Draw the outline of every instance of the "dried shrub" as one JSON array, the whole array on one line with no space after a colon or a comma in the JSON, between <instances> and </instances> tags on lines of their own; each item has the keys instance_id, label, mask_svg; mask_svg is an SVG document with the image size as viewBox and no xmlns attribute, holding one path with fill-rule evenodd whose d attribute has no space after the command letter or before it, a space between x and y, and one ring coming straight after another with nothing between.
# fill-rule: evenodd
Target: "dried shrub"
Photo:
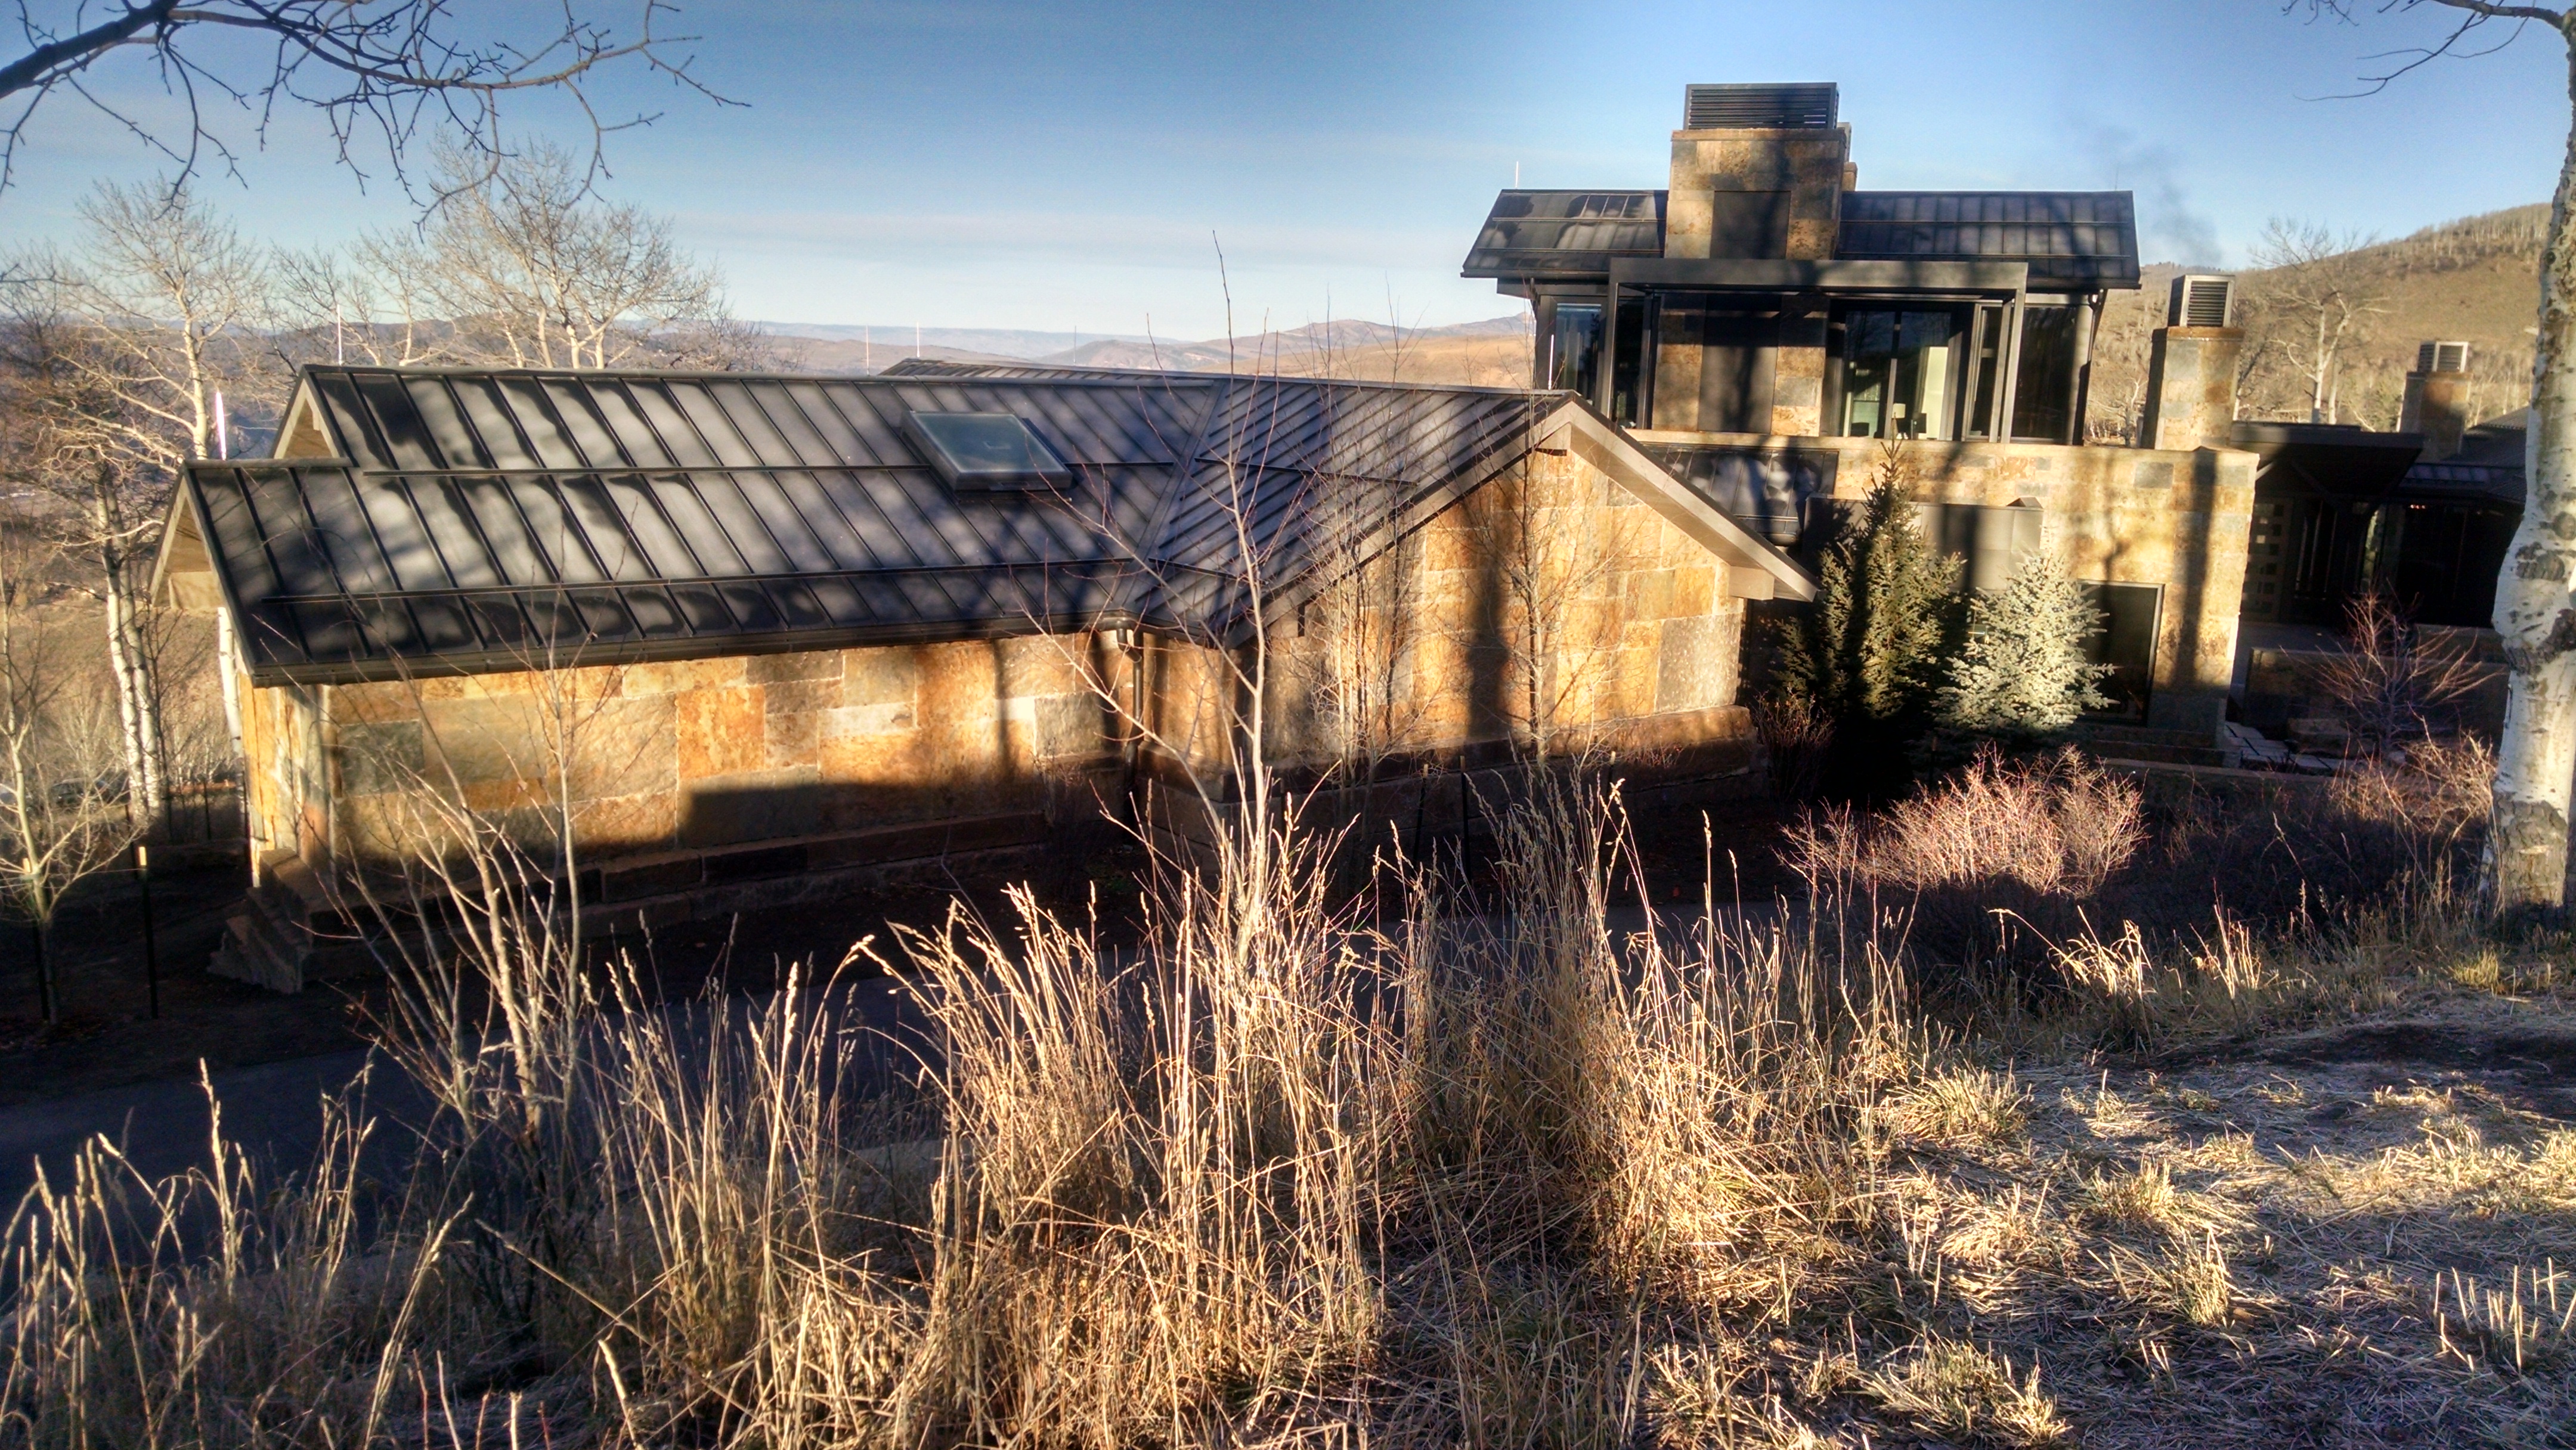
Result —
<instances>
[{"instance_id":1,"label":"dried shrub","mask_svg":"<svg viewBox=\"0 0 2576 1450\"><path fill-rule=\"evenodd\" d=\"M2344 649L2330 655L2318 675L2319 689L2350 729L2352 752L2373 757L2410 742L2425 740L2450 727L2460 702L2484 683L2488 673L2456 646L2429 646L2419 640L2414 623L2388 594L2375 589L2355 597L2347 607Z\"/></svg>"},{"instance_id":2,"label":"dried shrub","mask_svg":"<svg viewBox=\"0 0 2576 1450\"><path fill-rule=\"evenodd\" d=\"M2128 865L2148 839L2143 801L2136 785L2071 750L2036 759L2012 759L1988 747L1956 775L1865 819L1844 808L1809 813L1788 831L1783 853L1817 897L1857 893L1913 909L1916 948L1936 960L1957 963L2028 959L2049 940L2077 928L2080 908Z\"/></svg>"},{"instance_id":3,"label":"dried shrub","mask_svg":"<svg viewBox=\"0 0 2576 1450\"><path fill-rule=\"evenodd\" d=\"M1765 751L1768 779L1774 797L1799 803L1813 798L1820 789L1834 734L1832 719L1802 696L1785 696L1756 703L1751 712L1756 734Z\"/></svg>"}]
</instances>

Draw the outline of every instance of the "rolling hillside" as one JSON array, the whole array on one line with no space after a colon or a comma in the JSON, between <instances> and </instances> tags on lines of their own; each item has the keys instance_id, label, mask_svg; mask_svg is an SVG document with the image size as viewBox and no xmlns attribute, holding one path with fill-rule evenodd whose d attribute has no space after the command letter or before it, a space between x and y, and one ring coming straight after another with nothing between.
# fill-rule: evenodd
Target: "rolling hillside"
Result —
<instances>
[{"instance_id":1,"label":"rolling hillside","mask_svg":"<svg viewBox=\"0 0 2576 1450\"><path fill-rule=\"evenodd\" d=\"M918 355L939 359L1037 361L1090 366L1252 371L1293 375L1507 387L1527 384L1530 323L1525 315L1450 326L1410 329L1350 320L1319 324L1232 340L1178 341L1113 335L1045 349L1045 342L1072 343L1072 335L1000 330L924 329ZM912 328L881 328L864 337L857 327L762 323L781 344L790 366L818 372L858 372L884 368L915 355Z\"/></svg>"},{"instance_id":2,"label":"rolling hillside","mask_svg":"<svg viewBox=\"0 0 2576 1450\"><path fill-rule=\"evenodd\" d=\"M2527 401L2539 258L2549 208L2531 205L2448 222L2350 252L2358 291L2376 302L2340 367L2339 420L2379 428L2395 427L2405 374L2423 340L2467 340L2471 345L2472 413L2480 418L2511 411ZM2151 265L2137 294L2113 294L2097 345L2090 425L2094 436L2123 436L2142 398L2147 330L2161 321L2174 264ZM2306 421L2310 402L2305 383L2283 357L2259 361L2244 383L2243 416ZM2256 270L2239 273L2246 298L2263 297L2274 274ZM2268 326L2258 307L2245 310L2250 346L2262 344Z\"/></svg>"}]
</instances>

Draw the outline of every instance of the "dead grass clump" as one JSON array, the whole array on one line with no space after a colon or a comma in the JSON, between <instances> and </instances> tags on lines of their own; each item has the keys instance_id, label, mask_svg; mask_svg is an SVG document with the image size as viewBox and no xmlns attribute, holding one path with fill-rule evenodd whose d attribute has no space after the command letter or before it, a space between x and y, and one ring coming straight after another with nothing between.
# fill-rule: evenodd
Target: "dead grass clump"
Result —
<instances>
[{"instance_id":1,"label":"dead grass clump","mask_svg":"<svg viewBox=\"0 0 2576 1450\"><path fill-rule=\"evenodd\" d=\"M1890 1124L1909 1137L1946 1147L2008 1148L2022 1142L2028 1122L2029 1093L2006 1072L1964 1067L1929 1075L1895 1092Z\"/></svg>"},{"instance_id":2,"label":"dead grass clump","mask_svg":"<svg viewBox=\"0 0 2576 1450\"><path fill-rule=\"evenodd\" d=\"M2551 1260L2535 1271L2513 1264L2502 1285L2482 1284L2454 1268L2432 1282L2432 1311L2443 1354L2474 1372L2481 1363L2521 1375L2562 1365L2576 1349L2576 1288Z\"/></svg>"},{"instance_id":3,"label":"dead grass clump","mask_svg":"<svg viewBox=\"0 0 2576 1450\"><path fill-rule=\"evenodd\" d=\"M2007 1010L1936 1026L1917 997L1889 919L1862 904L1880 869L2062 891L2119 880L2121 854L2066 843L2094 828L2128 839L2120 791L2071 765L1990 763L1901 850L1856 827L1822 856L1813 931L1710 919L1621 931L1641 880L1615 794L1545 774L1498 818L1499 911L1438 869L1393 862L1384 923L1330 907L1328 848L1285 825L1230 836L1213 868L1164 879L1146 939L1114 954L1021 896L1004 924L957 917L903 939L909 986L935 1027L911 1098L861 1109L832 988L798 984L766 1002L648 1010L621 977L579 978L533 874L492 843L452 937L414 945L387 1041L439 1110L391 1159L354 1107L306 1175L272 1183L218 1140L202 1173L150 1184L101 1147L22 1206L0 1247L0 1450L478 1444L735 1448L1393 1444L1705 1445L2174 1443L2453 1442L2509 1426L2552 1428L2576 1402L2566 1235L2576 1216L2576 1134L2472 1083L2404 1085L2204 1051L2146 1073L2100 1051L2206 1045L2376 990L2441 991L2409 931L2266 940L2235 915L2167 936L2109 917L2055 939L2065 986ZM2055 820L2057 865L2020 870L1948 819Z\"/></svg>"},{"instance_id":4,"label":"dead grass clump","mask_svg":"<svg viewBox=\"0 0 2576 1450\"><path fill-rule=\"evenodd\" d=\"M1926 1431L1980 1445L2019 1447L2052 1446L2069 1442L2072 1432L2052 1399L2041 1390L2037 1364L2022 1376L2007 1358L1991 1350L1934 1335L1896 1355L1867 1375L1866 1390L1881 1406Z\"/></svg>"}]
</instances>

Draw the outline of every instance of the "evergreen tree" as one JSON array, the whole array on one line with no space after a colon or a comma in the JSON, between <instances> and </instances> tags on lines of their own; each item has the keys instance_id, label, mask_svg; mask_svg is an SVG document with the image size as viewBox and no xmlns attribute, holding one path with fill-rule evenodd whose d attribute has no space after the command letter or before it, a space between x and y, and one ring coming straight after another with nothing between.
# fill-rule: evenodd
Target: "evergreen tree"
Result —
<instances>
[{"instance_id":1,"label":"evergreen tree","mask_svg":"<svg viewBox=\"0 0 2576 1450\"><path fill-rule=\"evenodd\" d=\"M1951 664L1936 705L1939 724L1948 729L1977 734L2029 738L2061 732L2085 712L2110 705L2097 684L2111 667L2092 664L2084 657L2083 642L2101 627L2103 617L2078 583L2066 577L2063 561L2047 554L2025 558L2018 573L2004 588L1980 595L1969 606L1965 646Z\"/></svg>"},{"instance_id":2,"label":"evergreen tree","mask_svg":"<svg viewBox=\"0 0 2576 1450\"><path fill-rule=\"evenodd\" d=\"M1831 719L1854 746L1882 744L1924 724L1943 677L1942 665L1954 604L1957 564L1939 555L1917 524L1915 508L1900 479L1883 474L1821 562L1817 600L1805 614L1786 622L1777 658L1781 695Z\"/></svg>"}]
</instances>

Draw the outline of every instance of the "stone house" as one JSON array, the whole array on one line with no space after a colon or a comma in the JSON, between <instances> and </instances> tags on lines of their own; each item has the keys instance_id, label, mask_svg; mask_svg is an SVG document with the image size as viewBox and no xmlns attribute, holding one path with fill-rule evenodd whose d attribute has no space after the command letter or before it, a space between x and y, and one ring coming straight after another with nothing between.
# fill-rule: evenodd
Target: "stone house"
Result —
<instances>
[{"instance_id":1,"label":"stone house","mask_svg":"<svg viewBox=\"0 0 2576 1450\"><path fill-rule=\"evenodd\" d=\"M1570 395L1183 374L829 377L311 368L301 374L273 457L192 463L166 533L154 589L167 603L215 611L244 752L258 887L217 968L291 990L302 982L321 877L412 848L425 792L539 837L568 824L593 912L647 921L821 896L882 880L908 863L1036 845L1081 817L1159 798L1148 824L1195 835L1252 752L1310 790L1409 789L1530 749L1615 755L1669 779L1725 780L1749 767L1751 731L1735 693L1745 602L1813 594L1803 569Z\"/></svg>"},{"instance_id":2,"label":"stone house","mask_svg":"<svg viewBox=\"0 0 2576 1450\"><path fill-rule=\"evenodd\" d=\"M1462 269L1529 303L1535 316L1532 386L1574 391L1735 518L1781 545L1813 549L1844 505L1884 478L1902 482L1976 587L1996 586L2044 547L2093 590L2107 623L2091 645L2132 717L2187 749L2214 744L2227 707L2253 504L2255 457L2229 441L2237 347L2225 278L2188 278L2153 341L2147 422L2135 447L2091 444L2084 429L2092 351L2105 293L2140 285L2133 198L2126 192L1863 190L1833 84L1689 86L1664 190L1505 190L1495 200Z\"/></svg>"}]
</instances>

